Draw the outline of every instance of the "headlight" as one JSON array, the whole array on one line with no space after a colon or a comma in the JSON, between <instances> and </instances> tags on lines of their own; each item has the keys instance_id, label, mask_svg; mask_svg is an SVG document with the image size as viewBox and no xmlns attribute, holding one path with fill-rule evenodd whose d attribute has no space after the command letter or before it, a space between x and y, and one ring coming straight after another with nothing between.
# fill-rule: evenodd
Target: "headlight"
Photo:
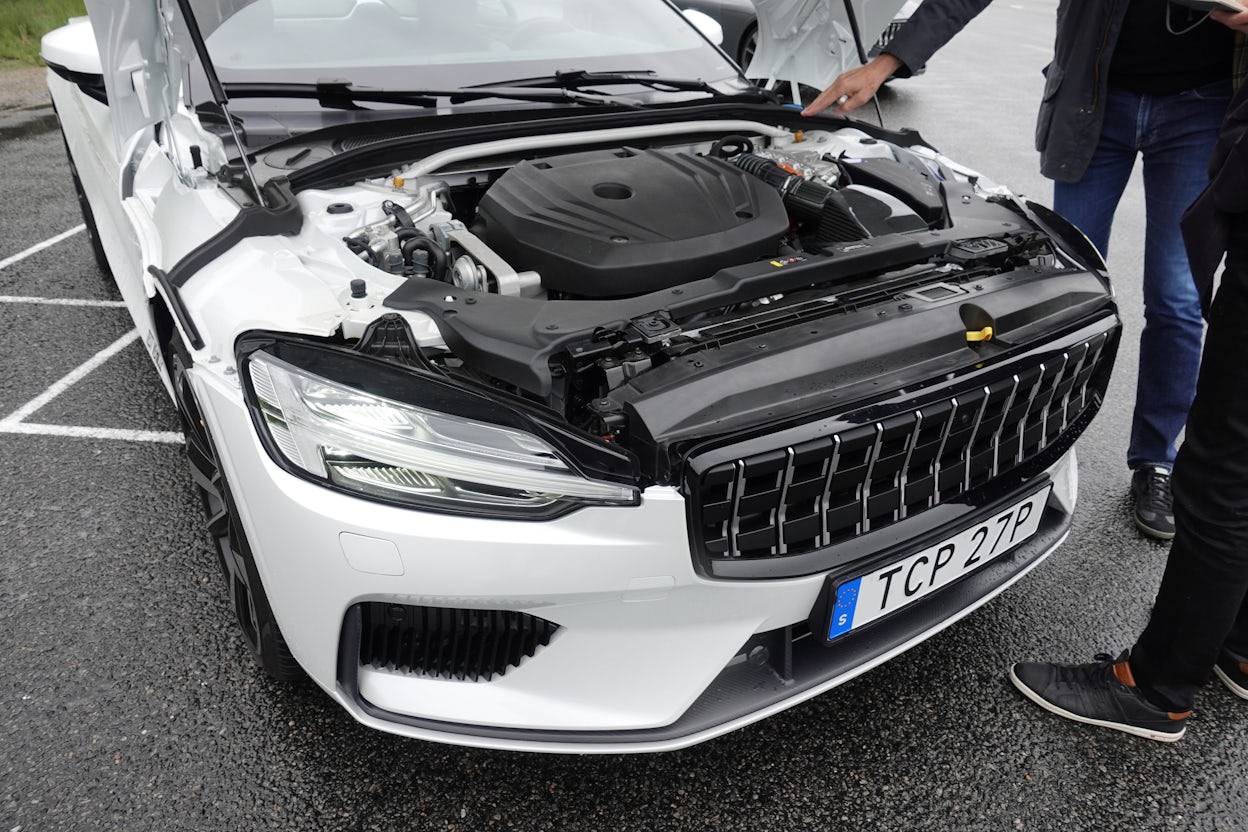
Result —
<instances>
[{"instance_id":1,"label":"headlight","mask_svg":"<svg viewBox=\"0 0 1248 832\"><path fill-rule=\"evenodd\" d=\"M529 430L526 417L499 402L483 401L480 393L458 390L444 379L436 379L330 348L285 345L249 353L243 365L254 419L270 441L270 453L287 468L334 487L370 497L445 511L493 515L547 517L581 504L634 505L640 500L637 486L586 477L550 443ZM490 420L465 416L464 410L487 414ZM273 352L292 355L301 366L278 357ZM412 398L446 406L436 409Z\"/></svg>"}]
</instances>

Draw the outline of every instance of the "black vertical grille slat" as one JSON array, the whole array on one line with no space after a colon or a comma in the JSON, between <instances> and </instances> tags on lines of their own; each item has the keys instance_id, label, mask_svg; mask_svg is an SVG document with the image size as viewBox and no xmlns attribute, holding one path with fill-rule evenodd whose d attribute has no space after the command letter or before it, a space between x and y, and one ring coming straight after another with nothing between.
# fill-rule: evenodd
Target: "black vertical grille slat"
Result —
<instances>
[{"instance_id":1,"label":"black vertical grille slat","mask_svg":"<svg viewBox=\"0 0 1248 832\"><path fill-rule=\"evenodd\" d=\"M518 628L515 658L515 662L519 663L522 659L527 657L527 647L533 635L534 626L532 619L523 619L518 622Z\"/></svg>"},{"instance_id":2,"label":"black vertical grille slat","mask_svg":"<svg viewBox=\"0 0 1248 832\"><path fill-rule=\"evenodd\" d=\"M449 676L444 667L444 661L446 634L451 624L449 620L451 610L438 609L433 616L434 626L429 638L432 650L430 664L431 671L437 676Z\"/></svg>"},{"instance_id":3,"label":"black vertical grille slat","mask_svg":"<svg viewBox=\"0 0 1248 832\"><path fill-rule=\"evenodd\" d=\"M518 666L523 659L532 657L549 642L559 627L553 623L529 614L515 611L441 608L369 602L361 605L362 621L360 640L360 664L389 670L464 681L488 681Z\"/></svg>"},{"instance_id":4,"label":"black vertical grille slat","mask_svg":"<svg viewBox=\"0 0 1248 832\"><path fill-rule=\"evenodd\" d=\"M508 667L507 655L505 651L505 643L507 636L507 617L500 612L490 612L486 626L490 629L490 645L487 651L488 658L486 666L495 667Z\"/></svg>"},{"instance_id":5,"label":"black vertical grille slat","mask_svg":"<svg viewBox=\"0 0 1248 832\"><path fill-rule=\"evenodd\" d=\"M694 544L711 561L786 557L809 553L891 524L980 487L1042 453L1098 402L1097 369L1113 355L1110 332L1043 359L1004 366L983 383L962 389L954 395L872 420L821 438L723 462L687 479Z\"/></svg>"},{"instance_id":6,"label":"black vertical grille slat","mask_svg":"<svg viewBox=\"0 0 1248 832\"><path fill-rule=\"evenodd\" d=\"M418 636L413 645L413 666L430 667L432 662L434 645L433 638L428 626L430 617L429 611L423 609L414 624L414 629L419 631L412 634Z\"/></svg>"},{"instance_id":7,"label":"black vertical grille slat","mask_svg":"<svg viewBox=\"0 0 1248 832\"><path fill-rule=\"evenodd\" d=\"M438 674L443 676L454 677L454 671L451 650L455 631L462 611L456 610L444 609L439 616L437 642L438 646L437 657L435 664Z\"/></svg>"},{"instance_id":8,"label":"black vertical grille slat","mask_svg":"<svg viewBox=\"0 0 1248 832\"><path fill-rule=\"evenodd\" d=\"M518 659L513 655L513 646L516 639L516 633L517 623L513 620L506 620L501 629L503 637L502 640L502 661L507 665L514 665Z\"/></svg>"},{"instance_id":9,"label":"black vertical grille slat","mask_svg":"<svg viewBox=\"0 0 1248 832\"><path fill-rule=\"evenodd\" d=\"M480 677L484 652L483 648L486 642L484 637L485 631L482 620L483 616L474 616L470 625L470 637L467 655L468 665L472 673L472 681L478 681Z\"/></svg>"}]
</instances>

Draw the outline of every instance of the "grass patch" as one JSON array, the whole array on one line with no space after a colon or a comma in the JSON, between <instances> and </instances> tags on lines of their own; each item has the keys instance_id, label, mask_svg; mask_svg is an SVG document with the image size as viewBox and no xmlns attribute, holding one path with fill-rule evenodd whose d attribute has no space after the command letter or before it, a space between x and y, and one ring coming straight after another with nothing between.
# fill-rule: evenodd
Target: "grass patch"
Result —
<instances>
[{"instance_id":1,"label":"grass patch","mask_svg":"<svg viewBox=\"0 0 1248 832\"><path fill-rule=\"evenodd\" d=\"M0 67L38 66L42 64L38 57L41 37L47 32L65 24L68 18L86 15L83 0L0 0Z\"/></svg>"}]
</instances>

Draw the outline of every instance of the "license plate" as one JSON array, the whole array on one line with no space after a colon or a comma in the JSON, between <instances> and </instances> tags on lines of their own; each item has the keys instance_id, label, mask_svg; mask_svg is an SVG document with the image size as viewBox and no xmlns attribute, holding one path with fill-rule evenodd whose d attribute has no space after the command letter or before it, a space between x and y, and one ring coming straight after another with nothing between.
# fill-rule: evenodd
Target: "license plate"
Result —
<instances>
[{"instance_id":1,"label":"license plate","mask_svg":"<svg viewBox=\"0 0 1248 832\"><path fill-rule=\"evenodd\" d=\"M878 570L838 585L826 637L830 640L892 613L972 572L1031 537L1038 529L1047 497L1052 488L1051 484L1038 492L946 540Z\"/></svg>"}]
</instances>

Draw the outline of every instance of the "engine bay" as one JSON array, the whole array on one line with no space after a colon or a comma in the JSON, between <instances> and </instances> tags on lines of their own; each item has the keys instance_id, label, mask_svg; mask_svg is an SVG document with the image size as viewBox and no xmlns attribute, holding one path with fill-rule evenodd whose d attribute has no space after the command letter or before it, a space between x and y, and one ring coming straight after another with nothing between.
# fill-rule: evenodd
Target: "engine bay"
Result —
<instances>
[{"instance_id":1,"label":"engine bay","mask_svg":"<svg viewBox=\"0 0 1248 832\"><path fill-rule=\"evenodd\" d=\"M824 134L821 138L834 139L832 148L755 148L758 137L727 135L705 149L617 147L525 159L488 177L451 186L445 179L419 182L414 189L400 176L399 197L415 189L416 202L387 201L385 221L366 226L343 239L351 250L382 271L451 283L462 289L562 300L627 298L706 278L725 268L784 255L821 253L830 244L944 227L948 220L940 191L945 171L914 153L867 137ZM351 213L352 205L330 205L329 213Z\"/></svg>"},{"instance_id":2,"label":"engine bay","mask_svg":"<svg viewBox=\"0 0 1248 832\"><path fill-rule=\"evenodd\" d=\"M448 159L428 159L346 190L308 218L371 270L398 282L368 325L343 326L343 337L360 349L542 404L588 434L652 453L656 473L670 444L781 417L786 410L815 407L832 387L853 388L910 363L917 377L1009 349L1007 319L1016 328L1104 294L1099 283L1057 300L1003 291L988 305L985 296L1056 274L1083 271L1009 193L918 143L905 147L851 127L833 131L723 132L715 138L571 143L540 152L492 145ZM868 327L901 326L888 343L852 346ZM996 326L998 341L968 347L964 333ZM437 338L411 334L412 315L436 325ZM727 390L747 389L730 405Z\"/></svg>"}]
</instances>

